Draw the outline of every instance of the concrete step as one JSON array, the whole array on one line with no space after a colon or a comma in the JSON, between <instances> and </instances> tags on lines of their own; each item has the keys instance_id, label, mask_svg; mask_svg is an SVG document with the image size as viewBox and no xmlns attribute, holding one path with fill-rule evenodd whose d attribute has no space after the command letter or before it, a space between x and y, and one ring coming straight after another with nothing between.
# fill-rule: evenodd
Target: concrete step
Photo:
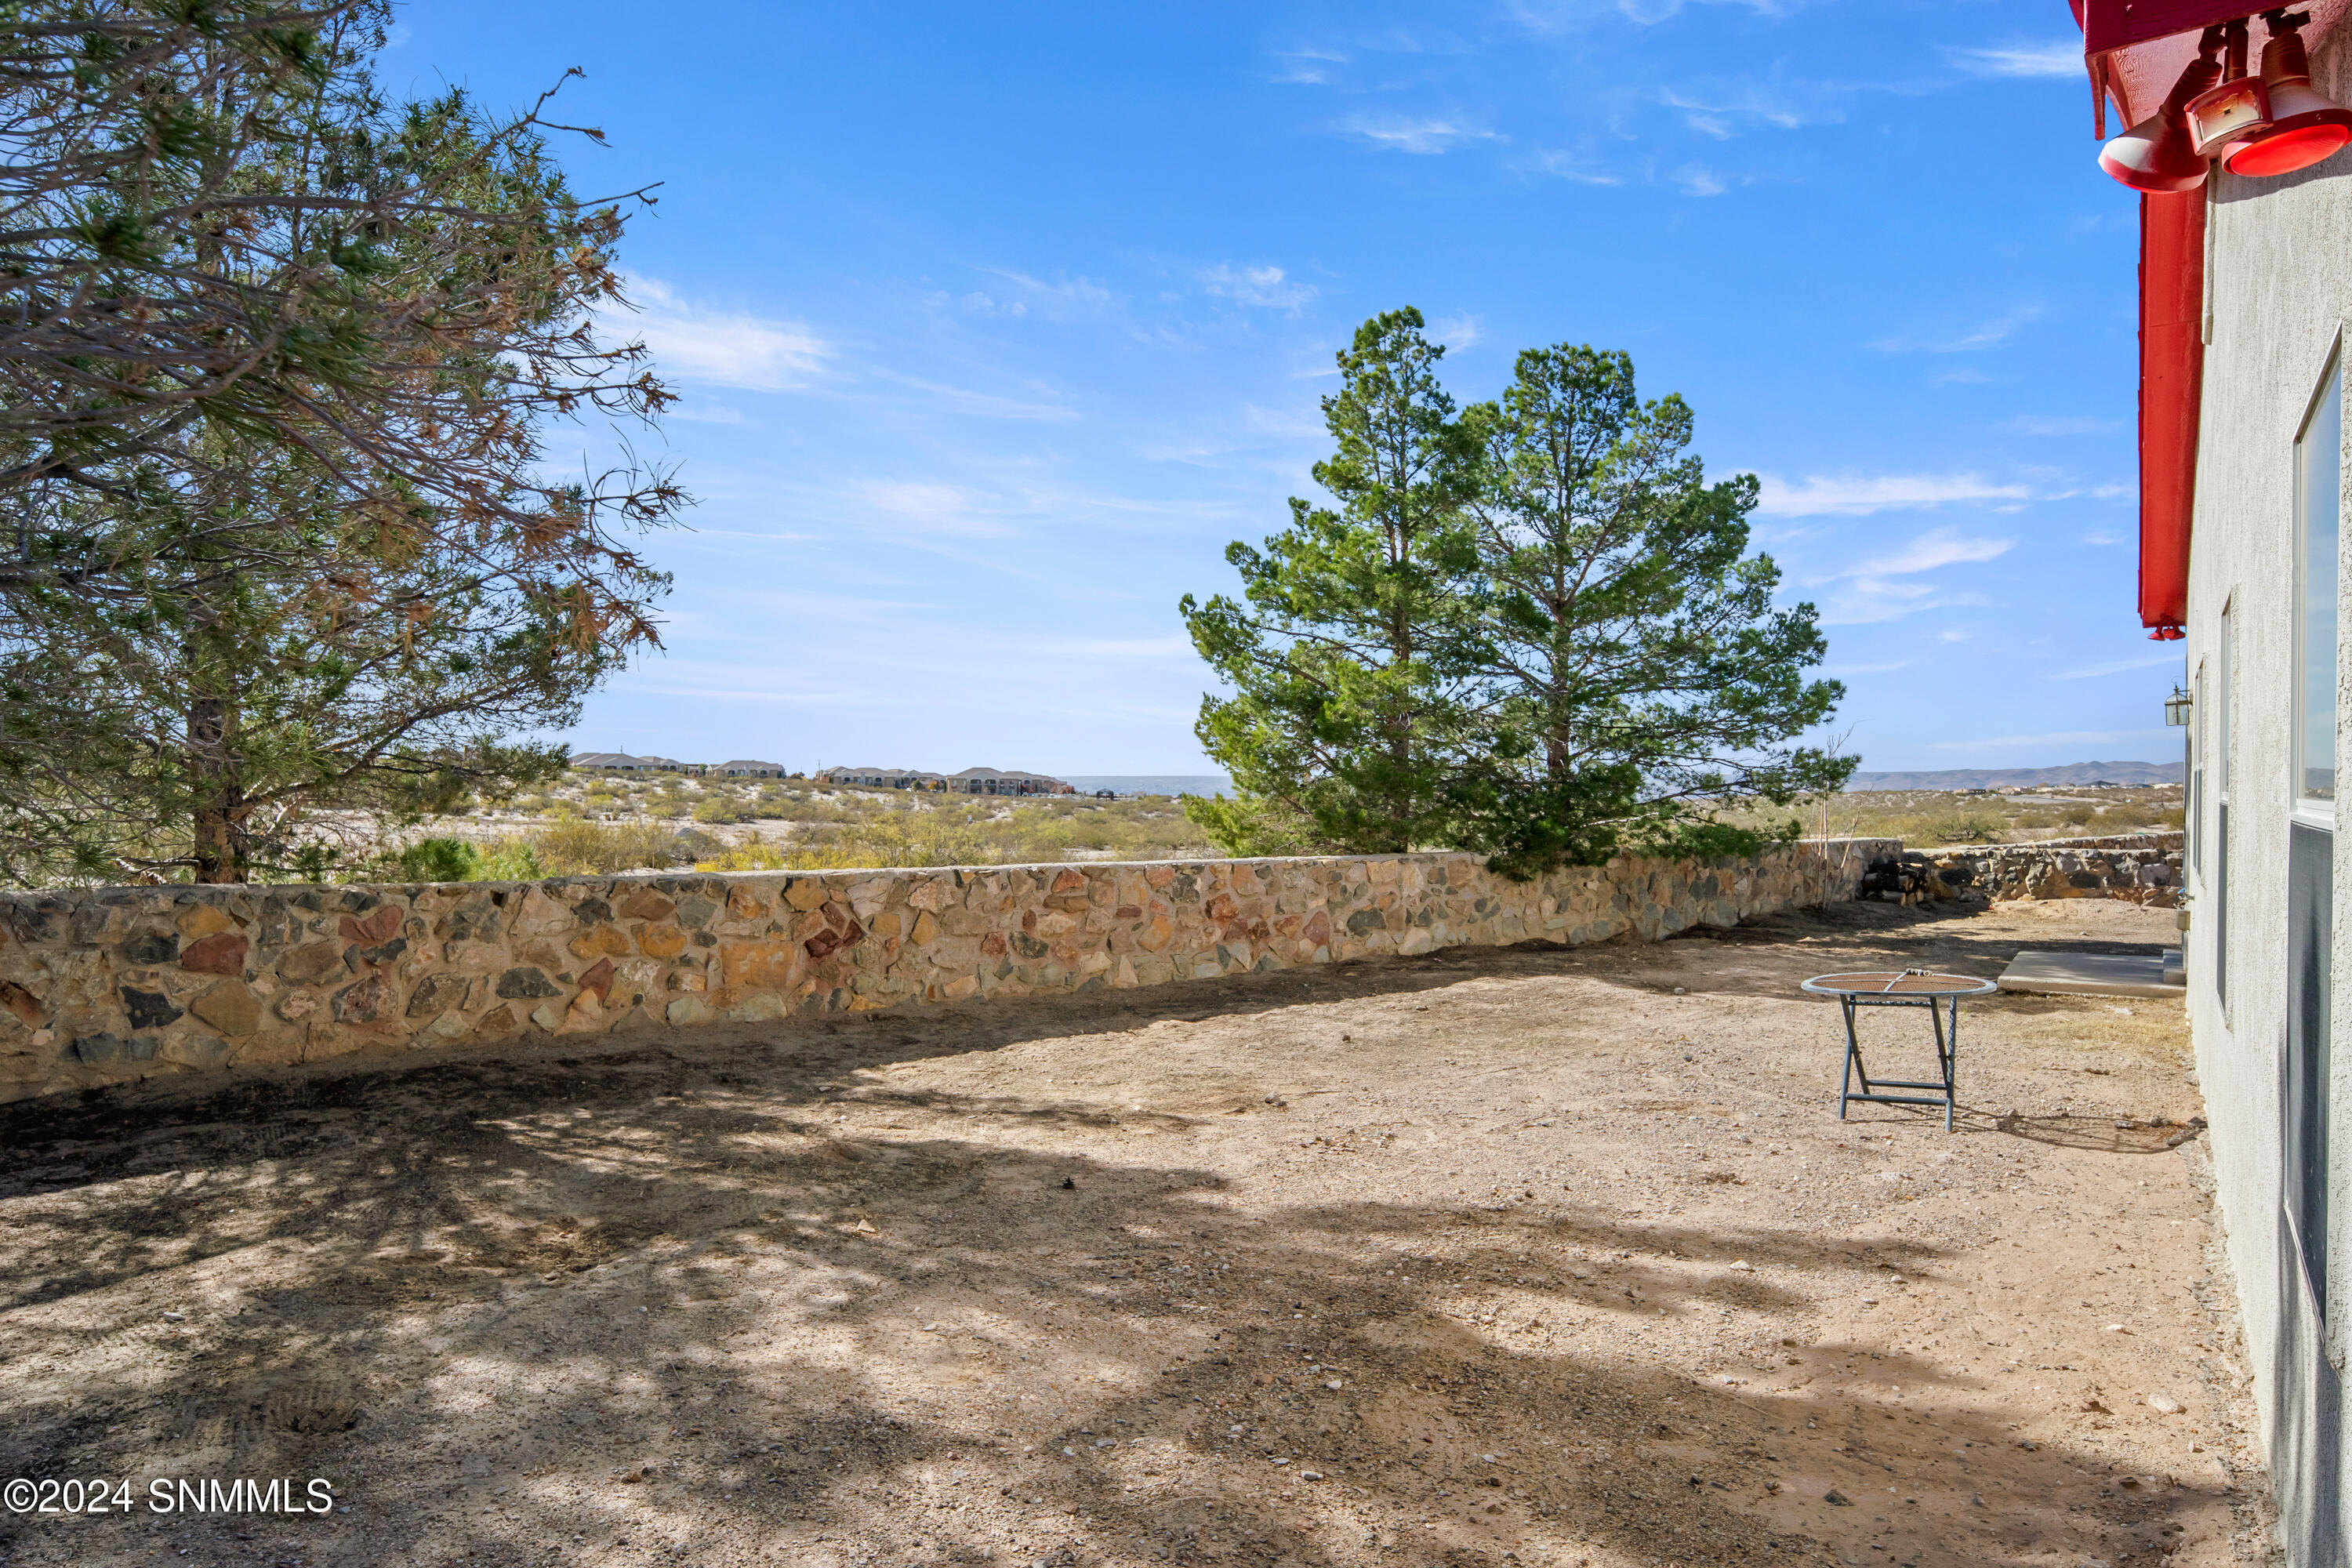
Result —
<instances>
[{"instance_id":1,"label":"concrete step","mask_svg":"<svg viewBox=\"0 0 2352 1568\"><path fill-rule=\"evenodd\" d=\"M1996 983L2001 990L2032 994L2175 997L2181 994L2186 981L2179 949L2153 949L2143 954L2116 955L2030 950L2019 952Z\"/></svg>"}]
</instances>

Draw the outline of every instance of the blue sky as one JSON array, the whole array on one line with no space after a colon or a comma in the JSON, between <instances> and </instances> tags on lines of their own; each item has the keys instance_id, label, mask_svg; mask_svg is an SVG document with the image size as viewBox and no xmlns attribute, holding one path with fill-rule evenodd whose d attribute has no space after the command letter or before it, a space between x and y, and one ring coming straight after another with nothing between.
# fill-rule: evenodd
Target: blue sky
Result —
<instances>
[{"instance_id":1,"label":"blue sky","mask_svg":"<svg viewBox=\"0 0 2352 1568\"><path fill-rule=\"evenodd\" d=\"M1332 354L1366 315L1412 303L1449 345L1448 383L1465 402L1499 392L1519 347L1570 341L1631 352L1646 395L1684 394L1711 470L1763 476L1758 539L1823 616L1853 742L1870 769L2029 764L2175 755L2159 708L2179 663L2136 626L2134 199L2097 172L2078 44L2064 4L1508 0L1444 8L1352 5L631 5L435 0L404 7L383 75L397 92L463 83L494 105L518 105L576 64L561 111L611 139L563 153L583 192L666 183L625 244L642 332L682 401L655 439L702 503L648 552L676 574L667 644L591 700L575 748L955 769L975 763L1087 773L1201 770L1191 726L1205 681L1173 606L1232 584L1223 546L1276 530L1324 447L1317 400L1333 387Z\"/></svg>"}]
</instances>

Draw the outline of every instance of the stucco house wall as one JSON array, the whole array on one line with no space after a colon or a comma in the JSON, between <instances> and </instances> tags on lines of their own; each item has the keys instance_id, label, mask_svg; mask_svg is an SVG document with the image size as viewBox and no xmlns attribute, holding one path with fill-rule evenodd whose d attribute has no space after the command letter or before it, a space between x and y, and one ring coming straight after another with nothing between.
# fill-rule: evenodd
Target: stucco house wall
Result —
<instances>
[{"instance_id":1,"label":"stucco house wall","mask_svg":"<svg viewBox=\"0 0 2352 1568\"><path fill-rule=\"evenodd\" d=\"M2336 1304L2332 1327L2321 1328L2284 1220L2283 1079L2286 1037L2294 551L2294 443L2352 302L2352 152L2293 176L2249 181L2216 170L2209 188L2206 344L2185 649L2191 689L2204 692L2195 727L2205 784L2193 825L2204 840L2189 855L2189 1001L2197 1066L2208 1104L2215 1174L2291 1563L2341 1562L2346 1556L2338 1504L2347 1480L2337 1420L2347 1303L2352 1303L2351 1085L2342 1053L2331 1053L2332 1117L2326 1296ZM2352 831L2334 835L2332 1016L2352 1018ZM2315 83L2339 100L2352 97L2352 29L2337 29L2315 59ZM2224 745L2231 776L2226 922L2221 917L2216 785ZM2223 611L2234 633L2227 735L2219 732ZM2338 657L2336 758L2343 763L2347 661ZM2226 925L2227 999L2216 990ZM2352 607L2339 605L2338 627L2352 626Z\"/></svg>"}]
</instances>

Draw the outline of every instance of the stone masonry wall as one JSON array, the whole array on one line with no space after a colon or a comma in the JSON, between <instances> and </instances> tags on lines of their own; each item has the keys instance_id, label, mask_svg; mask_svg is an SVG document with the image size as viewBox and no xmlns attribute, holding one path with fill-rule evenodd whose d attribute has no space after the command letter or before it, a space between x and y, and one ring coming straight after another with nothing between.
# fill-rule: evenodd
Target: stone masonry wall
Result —
<instances>
[{"instance_id":1,"label":"stone masonry wall","mask_svg":"<svg viewBox=\"0 0 2352 1568\"><path fill-rule=\"evenodd\" d=\"M2183 879L2184 832L2175 829L2103 837L2054 839L2025 844L1957 847L1926 852L1930 864L1948 884L1972 887L1997 901L2019 899L2114 898L2154 907L2176 906Z\"/></svg>"},{"instance_id":2,"label":"stone masonry wall","mask_svg":"<svg viewBox=\"0 0 2352 1568\"><path fill-rule=\"evenodd\" d=\"M1629 932L1654 939L1685 928L1852 898L1864 865L1898 847L1885 839L1810 842L1748 859L1679 864L1630 858L1515 884L1465 855L570 879L527 884L248 888L175 886L0 895L0 1101L183 1073L460 1045L483 1047L554 1036L663 1030L985 997L1150 985L1300 965L1539 938L1582 944Z\"/></svg>"}]
</instances>

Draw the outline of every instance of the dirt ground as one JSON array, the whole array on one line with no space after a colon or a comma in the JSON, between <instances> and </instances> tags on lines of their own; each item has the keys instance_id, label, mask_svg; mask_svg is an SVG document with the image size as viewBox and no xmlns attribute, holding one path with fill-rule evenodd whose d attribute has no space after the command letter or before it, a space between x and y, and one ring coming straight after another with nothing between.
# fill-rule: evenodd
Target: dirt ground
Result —
<instances>
[{"instance_id":1,"label":"dirt ground","mask_svg":"<svg viewBox=\"0 0 2352 1568\"><path fill-rule=\"evenodd\" d=\"M105 1478L106 1513L0 1513L0 1563L1507 1564L2220 1564L2259 1554L2263 1496L2213 1233L2179 1003L2001 996L1964 1016L1961 1117L1875 1106L1836 1119L1837 1010L1795 984L1837 968L1922 963L1992 976L2021 945L2099 950L2169 940L2170 913L2084 901L1970 910L1851 905L1652 945L1473 951L1149 991L744 1029L609 1051L254 1081L206 1099L11 1108L0 1121L0 1478ZM317 1477L323 1513L198 1512L174 1482L290 1478L301 1509ZM1885 1070L1926 1067L1924 1018L1867 1018Z\"/></svg>"}]
</instances>

